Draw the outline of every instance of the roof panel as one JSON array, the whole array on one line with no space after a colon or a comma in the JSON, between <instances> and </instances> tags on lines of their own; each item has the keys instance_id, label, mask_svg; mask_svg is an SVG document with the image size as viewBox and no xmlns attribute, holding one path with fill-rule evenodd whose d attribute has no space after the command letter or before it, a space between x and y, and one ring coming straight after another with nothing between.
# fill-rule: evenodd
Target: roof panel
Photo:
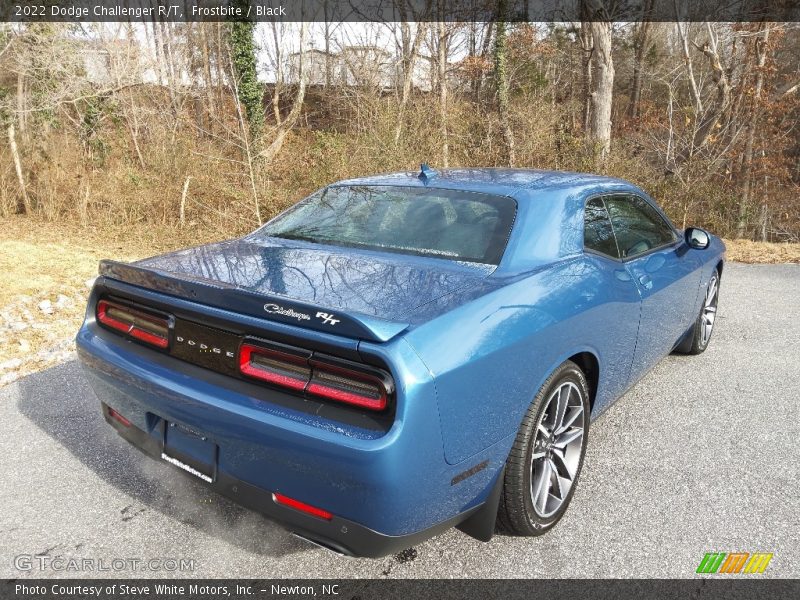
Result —
<instances>
[{"instance_id":1,"label":"roof panel","mask_svg":"<svg viewBox=\"0 0 800 600\"><path fill-rule=\"evenodd\" d=\"M426 185L418 177L418 171L399 172L351 179L339 182L335 185L397 185L438 187L497 193L514 196L516 191L531 190L561 189L572 187L578 188L601 184L617 184L632 185L626 181L596 174L527 169L493 168L455 168L438 170L438 175L430 179Z\"/></svg>"}]
</instances>

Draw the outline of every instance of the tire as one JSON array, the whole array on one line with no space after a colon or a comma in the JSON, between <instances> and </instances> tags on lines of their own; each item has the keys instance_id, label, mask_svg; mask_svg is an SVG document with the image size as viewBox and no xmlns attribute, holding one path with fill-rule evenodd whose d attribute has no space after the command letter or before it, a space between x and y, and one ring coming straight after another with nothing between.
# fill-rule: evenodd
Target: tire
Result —
<instances>
[{"instance_id":1,"label":"tire","mask_svg":"<svg viewBox=\"0 0 800 600\"><path fill-rule=\"evenodd\" d=\"M535 536L544 534L558 522L566 510L574 493L582 467L588 438L589 418L589 389L584 374L576 364L567 360L545 382L526 412L507 461L497 517L498 532L520 536ZM553 431L557 431L559 402L565 399L566 406L561 415L561 432L553 436ZM558 447L572 436L574 440ZM544 491L542 484L549 488ZM553 467L558 475L553 475Z\"/></svg>"},{"instance_id":2,"label":"tire","mask_svg":"<svg viewBox=\"0 0 800 600\"><path fill-rule=\"evenodd\" d=\"M715 270L708 284L702 306L695 322L685 338L679 345L676 350L681 353L692 355L698 355L705 351L709 344L714 328L719 297L720 277L719 271Z\"/></svg>"}]
</instances>

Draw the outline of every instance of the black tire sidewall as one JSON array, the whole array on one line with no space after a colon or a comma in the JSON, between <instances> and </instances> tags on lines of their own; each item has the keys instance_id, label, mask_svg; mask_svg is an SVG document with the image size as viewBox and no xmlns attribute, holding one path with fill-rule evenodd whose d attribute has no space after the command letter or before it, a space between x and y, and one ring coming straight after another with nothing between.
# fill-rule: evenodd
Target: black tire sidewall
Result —
<instances>
[{"instance_id":1,"label":"black tire sidewall","mask_svg":"<svg viewBox=\"0 0 800 600\"><path fill-rule=\"evenodd\" d=\"M562 365L548 378L529 409L531 418L524 421L514 444L525 444L524 461L520 464L513 464L511 471L507 470L507 480L521 478L522 485L512 485L522 497L510 499L515 505L523 507L524 522L520 523L518 518L514 524L515 533L525 535L541 535L554 526L562 517L569 505L576 489L584 461L587 444L590 415L588 386L585 376L578 366L568 361ZM568 382L574 383L580 390L584 407L583 417L584 423L584 439L576 476L564 501L555 514L545 518L538 516L534 510L530 492L532 475L530 465L536 426L542 415L545 403L554 390Z\"/></svg>"}]
</instances>

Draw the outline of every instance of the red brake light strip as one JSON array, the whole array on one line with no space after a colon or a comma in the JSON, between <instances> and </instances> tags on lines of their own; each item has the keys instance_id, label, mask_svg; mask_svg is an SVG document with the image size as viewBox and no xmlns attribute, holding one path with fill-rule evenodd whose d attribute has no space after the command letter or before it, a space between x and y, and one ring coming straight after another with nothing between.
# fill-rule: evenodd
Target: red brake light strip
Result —
<instances>
[{"instance_id":1,"label":"red brake light strip","mask_svg":"<svg viewBox=\"0 0 800 600\"><path fill-rule=\"evenodd\" d=\"M247 344L242 344L239 355L240 371L248 376L281 386L300 391L304 390L310 377L310 367L307 374L303 374L302 378L293 376L289 374L280 372L280 363L282 362L290 368L285 370L291 371L292 367L301 367L306 364L303 358L277 351ZM253 362L253 356L263 356L273 360L277 365L270 370L269 365L261 366Z\"/></svg>"},{"instance_id":2,"label":"red brake light strip","mask_svg":"<svg viewBox=\"0 0 800 600\"><path fill-rule=\"evenodd\" d=\"M388 395L385 384L378 378L358 371L322 363L318 360L310 361L304 357L245 343L240 347L239 360L240 372L250 377L297 391L302 391L314 396L375 411L384 410L388 404ZM335 386L335 380L327 384L318 377L325 374L341 379L340 387ZM377 397L365 394L359 394L357 390L358 386L368 386L373 388ZM263 355L270 363L259 365L253 358ZM353 386L356 390L342 389Z\"/></svg>"},{"instance_id":3,"label":"red brake light strip","mask_svg":"<svg viewBox=\"0 0 800 600\"><path fill-rule=\"evenodd\" d=\"M134 338L160 348L167 348L169 342L168 338L156 334L138 326L134 322L128 323L115 318L109 314L109 310L113 309L130 314L132 318L137 318L165 328L169 327L167 320L144 314L140 312L122 305L118 305L104 300L100 300L97 306L97 317L100 322L114 329L127 334Z\"/></svg>"}]
</instances>

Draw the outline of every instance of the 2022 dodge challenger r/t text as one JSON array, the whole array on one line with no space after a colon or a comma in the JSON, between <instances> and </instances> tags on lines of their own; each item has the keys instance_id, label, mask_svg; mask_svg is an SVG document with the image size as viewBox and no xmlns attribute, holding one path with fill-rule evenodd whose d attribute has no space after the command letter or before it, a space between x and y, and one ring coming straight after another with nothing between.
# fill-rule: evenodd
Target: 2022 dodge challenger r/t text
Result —
<instances>
[{"instance_id":1,"label":"2022 dodge challenger r/t text","mask_svg":"<svg viewBox=\"0 0 800 600\"><path fill-rule=\"evenodd\" d=\"M723 242L698 228L678 232L645 192L625 181L593 175L523 170L461 169L437 172L424 166L419 174L403 173L342 181L320 190L249 235L127 264L103 260L77 340L80 359L99 398L105 418L126 440L202 480L221 493L272 518L300 536L345 554L376 557L401 550L452 526L486 542L497 528L515 535L540 535L561 518L575 490L587 443L589 423L663 357L674 350L695 355L707 347L713 328L724 255Z\"/></svg>"}]
</instances>

